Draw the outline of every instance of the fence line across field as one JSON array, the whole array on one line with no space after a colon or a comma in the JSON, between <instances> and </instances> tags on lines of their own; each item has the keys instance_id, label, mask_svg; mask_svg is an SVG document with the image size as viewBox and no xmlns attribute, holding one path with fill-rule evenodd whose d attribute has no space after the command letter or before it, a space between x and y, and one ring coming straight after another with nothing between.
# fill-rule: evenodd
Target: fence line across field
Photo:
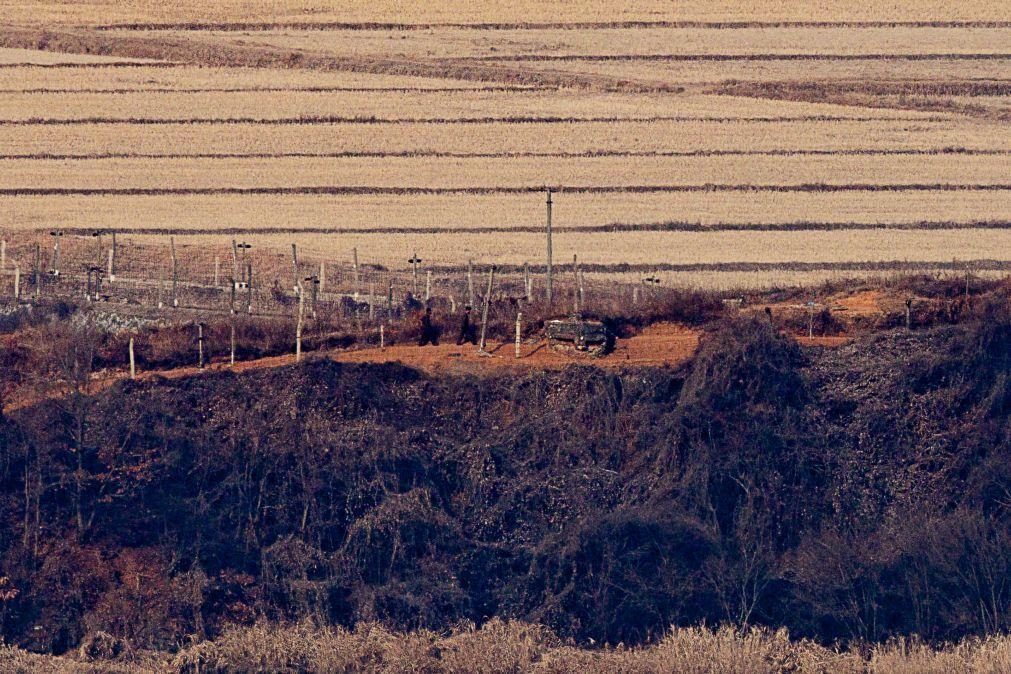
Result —
<instances>
[{"instance_id":1,"label":"fence line across field","mask_svg":"<svg viewBox=\"0 0 1011 674\"><path fill-rule=\"evenodd\" d=\"M348 259L341 261L324 251L292 245L291 252L255 249L241 240L222 238L220 245L179 245L173 237L165 237L164 243L138 243L110 232L97 232L89 236L55 231L23 235L7 234L0 237L0 297L26 300L38 298L96 301L155 310L179 308L216 313L247 313L260 316L297 317L301 292L309 316L328 315L387 318L417 307L419 302L430 302L453 313L464 306L484 301L473 275L483 275L490 266L461 261L458 269L426 268L416 253L400 271L360 261L358 248L348 251ZM572 266L555 264L551 290L560 313L586 306L586 297L619 294L634 302L641 293L631 284L585 280L574 257ZM547 279L531 272L530 264L498 276L493 292L494 298L528 302L546 299Z\"/></svg>"}]
</instances>

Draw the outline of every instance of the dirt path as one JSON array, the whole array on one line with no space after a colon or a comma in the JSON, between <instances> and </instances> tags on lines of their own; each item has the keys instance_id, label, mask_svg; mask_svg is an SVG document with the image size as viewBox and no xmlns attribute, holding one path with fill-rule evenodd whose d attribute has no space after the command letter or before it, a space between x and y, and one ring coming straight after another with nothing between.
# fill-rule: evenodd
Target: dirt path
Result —
<instances>
[{"instance_id":1,"label":"dirt path","mask_svg":"<svg viewBox=\"0 0 1011 674\"><path fill-rule=\"evenodd\" d=\"M614 351L606 357L598 358L552 349L542 340L521 344L521 358L515 358L514 343L488 343L488 355L480 355L474 345L441 344L437 346L395 345L383 349L373 348L307 354L307 358L327 358L336 362L359 363L398 363L433 374L478 374L494 370L511 371L558 369L571 364L582 364L608 368L627 366L660 366L675 365L689 359L697 348L701 332L676 324L657 324L630 338L619 341ZM213 362L202 370L196 367L183 367L164 370L138 372L137 380L150 381L158 378L177 379L209 372L231 371L239 373L295 364L294 354L238 362L232 367L226 362ZM128 370L98 372L89 386L89 393L97 393L128 377ZM38 403L42 395L15 395L3 409L6 413ZM51 391L47 395L56 395Z\"/></svg>"}]
</instances>

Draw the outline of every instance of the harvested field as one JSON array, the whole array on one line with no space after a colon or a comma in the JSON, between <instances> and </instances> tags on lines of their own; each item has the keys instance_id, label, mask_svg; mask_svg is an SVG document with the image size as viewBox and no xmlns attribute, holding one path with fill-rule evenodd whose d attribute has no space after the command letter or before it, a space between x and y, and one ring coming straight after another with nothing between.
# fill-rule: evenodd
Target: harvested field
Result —
<instances>
[{"instance_id":1,"label":"harvested field","mask_svg":"<svg viewBox=\"0 0 1011 674\"><path fill-rule=\"evenodd\" d=\"M301 91L295 90L232 92L131 92L123 94L70 92L66 93L10 93L0 101L0 119L4 123L21 120L55 121L60 120L123 119L146 123L163 118L195 123L207 119L240 124L242 120L290 120L303 117L305 123L332 118L369 121L416 119L447 123L484 118L549 119L569 120L602 119L610 121L664 119L691 122L696 120L743 121L834 121L863 120L938 121L937 114L884 110L871 114L846 106L706 95L586 93L574 91L517 90L490 87L477 91L455 90L397 92L383 91Z\"/></svg>"},{"instance_id":2,"label":"harvested field","mask_svg":"<svg viewBox=\"0 0 1011 674\"><path fill-rule=\"evenodd\" d=\"M16 49L0 48L0 64L6 72L19 65L28 64L27 68L34 66L50 66L64 64L71 66L92 64L97 65L124 63L144 63L139 59L130 59L126 58L47 52L28 49Z\"/></svg>"},{"instance_id":3,"label":"harvested field","mask_svg":"<svg viewBox=\"0 0 1011 674\"><path fill-rule=\"evenodd\" d=\"M482 25L493 23L595 23L677 21L729 22L837 22L842 21L887 22L979 22L1011 20L1011 12L1003 5L982 0L954 3L943 0L929 0L917 3L893 4L855 0L812 5L798 5L777 0L759 0L744 7L732 0L680 2L673 6L664 0L636 0L606 9L597 3L577 2L567 4L563 15L554 7L530 0L488 6L483 5L436 2L412 5L406 11L402 3L391 0L352 0L338 5L307 0L285 0L265 5L255 0L228 0L212 3L189 0L167 4L140 2L109 3L99 0L42 6L26 0L2 0L0 8L9 21L31 25L145 23L232 22L240 24L273 23L377 22L408 23L468 23Z\"/></svg>"},{"instance_id":4,"label":"harvested field","mask_svg":"<svg viewBox=\"0 0 1011 674\"><path fill-rule=\"evenodd\" d=\"M555 237L554 248L559 263L570 261L575 253L586 271L622 271L622 264L637 267L636 272L673 265L724 265L727 270L747 271L748 263L773 264L784 268L831 264L847 269L846 263L907 261L916 262L947 262L990 258L1011 247L1011 230L933 230L929 231L879 230L872 231L788 232L566 232ZM498 237L462 232L450 234L251 235L244 238L258 248L282 249L294 242L303 250L346 256L346 251L357 246L362 260L395 269L407 269L407 259L416 251L429 266L461 269L471 257L475 262L521 265L525 262L539 263L543 256L543 236L525 231ZM187 244L221 243L222 236L195 235L186 239ZM137 242L154 244L157 240L138 235Z\"/></svg>"},{"instance_id":5,"label":"harvested field","mask_svg":"<svg viewBox=\"0 0 1011 674\"><path fill-rule=\"evenodd\" d=\"M366 230L456 228L462 231L486 227L541 226L544 218L544 194L465 194L277 195L216 195L0 196L4 229L85 228L207 232L222 231L255 231L262 228L362 229ZM680 221L704 223L791 223L800 221L835 222L1007 221L1011 204L1011 191L973 191L845 192L721 192L568 194L556 198L555 224L566 227L667 222L674 214ZM484 252L491 256L505 244L495 234L484 237ZM448 249L446 255L462 255L462 250ZM440 236L445 245L457 240ZM280 240L276 241L281 248L288 247Z\"/></svg>"},{"instance_id":6,"label":"harvested field","mask_svg":"<svg viewBox=\"0 0 1011 674\"><path fill-rule=\"evenodd\" d=\"M361 123L285 125L177 125L133 124L0 126L4 154L76 154L140 152L149 153L261 153L378 152L385 153L448 152L519 153L525 152L586 153L617 151L654 152L773 151L940 150L946 148L1011 151L1011 137L1001 125L982 122L953 120L942 122L877 121L719 122L611 122L502 124L478 123L465 125L407 124L374 125Z\"/></svg>"},{"instance_id":7,"label":"harvested field","mask_svg":"<svg viewBox=\"0 0 1011 674\"><path fill-rule=\"evenodd\" d=\"M501 65L525 68L538 71L576 72L671 86L685 86L726 82L755 81L810 81L866 79L893 81L968 81L982 79L1007 80L1011 75L1011 59L986 59L976 60L942 59L921 60L880 58L872 60L699 60L581 61L559 62L531 61L501 61Z\"/></svg>"},{"instance_id":8,"label":"harvested field","mask_svg":"<svg viewBox=\"0 0 1011 674\"><path fill-rule=\"evenodd\" d=\"M390 90L403 91L486 88L482 84L457 80L333 71L318 72L294 69L226 68L183 66L167 68L156 65L148 68L106 69L99 68L89 71L86 80L74 69L43 69L28 67L15 67L0 69L0 89L10 92L38 90L62 92L83 90L143 92L176 91L202 92L215 91L330 89L335 90ZM45 58L59 57L60 53L42 52L31 50L8 50L30 52ZM519 90L526 87L511 85Z\"/></svg>"},{"instance_id":9,"label":"harvested field","mask_svg":"<svg viewBox=\"0 0 1011 674\"><path fill-rule=\"evenodd\" d=\"M998 184L1008 180L1009 155L935 155L920 156L913 162L908 155L788 156L634 157L617 156L591 157L344 157L340 158L266 157L251 159L200 158L188 159L94 159L69 162L25 159L0 162L0 190L62 188L86 189L119 188L253 188L267 184L280 187L319 185L425 188L515 188L533 185L592 185L805 184L849 184L888 185L896 182L961 185L968 174L981 183Z\"/></svg>"},{"instance_id":10,"label":"harvested field","mask_svg":"<svg viewBox=\"0 0 1011 674\"><path fill-rule=\"evenodd\" d=\"M397 266L416 247L430 265L455 266L468 257L511 265L543 257L544 186L555 187L556 254L577 253L603 274L654 266L676 278L749 285L793 274L879 273L907 263L934 265L957 258L1002 261L1011 214L1006 96L1011 85L1011 15L981 2L953 8L942 2L899 8L854 3L800 9L766 1L742 11L731 3L670 6L646 0L611 10L576 2L562 14L528 2L497 8L452 8L438 3L395 12L392 3L344 3L339 10L286 1L269 6L235 1L204 8L189 0L169 7L82 3L23 17L21 3L0 1L15 19L4 43L60 50L38 53L57 67L20 66L16 56L0 72L0 228L8 230L113 228L125 232L175 233L189 240L261 232L256 244L284 250L294 241L334 255L357 245L362 257ZM148 55L170 60L147 67L131 63L75 64L85 49L113 61ZM49 21L53 33L19 28Z\"/></svg>"},{"instance_id":11,"label":"harvested field","mask_svg":"<svg viewBox=\"0 0 1011 674\"><path fill-rule=\"evenodd\" d=\"M900 29L880 27L749 27L730 30L720 28L667 26L663 27L625 27L603 30L539 29L480 31L467 28L441 27L422 31L384 30L271 30L245 33L201 31L200 39L232 41L243 44L259 44L341 55L374 55L437 58L478 57L500 59L528 56L532 59L597 55L622 57L647 54L708 55L785 55L789 54L856 55L900 54L909 55L957 54L976 55L1011 53L1011 36L1005 28L955 27L929 27ZM174 37L193 37L193 31L151 31L154 35Z\"/></svg>"}]
</instances>

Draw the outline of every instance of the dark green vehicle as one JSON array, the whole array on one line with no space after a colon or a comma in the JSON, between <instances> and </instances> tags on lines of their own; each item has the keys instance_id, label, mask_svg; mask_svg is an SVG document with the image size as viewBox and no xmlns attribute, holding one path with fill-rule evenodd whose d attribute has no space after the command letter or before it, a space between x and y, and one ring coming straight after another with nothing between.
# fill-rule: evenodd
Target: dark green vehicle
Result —
<instances>
[{"instance_id":1,"label":"dark green vehicle","mask_svg":"<svg viewBox=\"0 0 1011 674\"><path fill-rule=\"evenodd\" d=\"M570 349L596 356L602 356L609 352L614 346L614 336L601 321L584 318L576 314L567 318L548 320L545 325L545 332L550 344L553 348Z\"/></svg>"}]
</instances>

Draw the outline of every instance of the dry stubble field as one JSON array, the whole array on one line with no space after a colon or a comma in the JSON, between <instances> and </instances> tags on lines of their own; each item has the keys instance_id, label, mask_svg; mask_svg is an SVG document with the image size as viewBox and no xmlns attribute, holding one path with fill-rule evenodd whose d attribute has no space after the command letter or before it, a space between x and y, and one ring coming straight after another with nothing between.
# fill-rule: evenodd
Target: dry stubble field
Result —
<instances>
[{"instance_id":1,"label":"dry stubble field","mask_svg":"<svg viewBox=\"0 0 1011 674\"><path fill-rule=\"evenodd\" d=\"M841 274L881 273L893 267L933 269L973 260L979 270L1003 270L1011 241L1011 105L1011 13L997 3L834 3L800 7L795 3L688 3L632 2L606 13L595 3L425 4L404 12L391 2L334 4L225 2L36 4L0 1L10 21L0 41L0 221L9 239L27 230L114 228L146 241L172 233L183 243L201 244L244 232L255 245L285 249L293 242L343 260L354 246L364 260L400 268L413 251L440 268L466 262L542 263L545 186L555 188L556 254L561 261L577 254L599 274L633 280L652 268L672 281L716 286L796 283Z\"/></svg>"}]
</instances>

